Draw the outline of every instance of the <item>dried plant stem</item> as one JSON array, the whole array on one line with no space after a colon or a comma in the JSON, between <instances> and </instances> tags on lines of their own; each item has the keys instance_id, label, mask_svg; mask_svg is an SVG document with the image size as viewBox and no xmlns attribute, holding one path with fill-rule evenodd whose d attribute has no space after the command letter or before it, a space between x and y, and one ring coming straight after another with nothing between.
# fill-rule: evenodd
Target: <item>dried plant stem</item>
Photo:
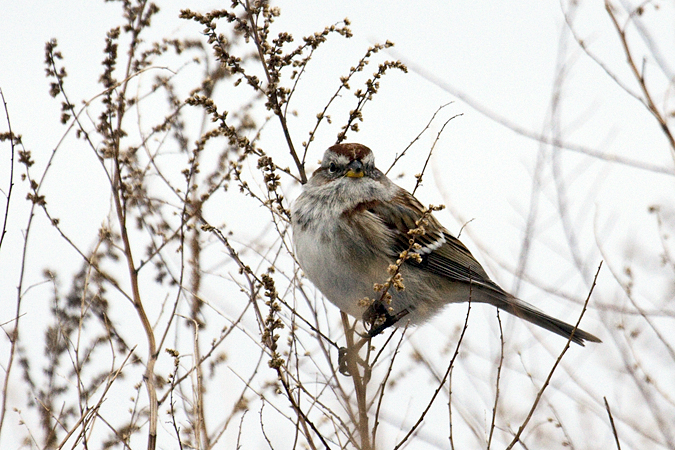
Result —
<instances>
[{"instance_id":1,"label":"dried plant stem","mask_svg":"<svg viewBox=\"0 0 675 450\"><path fill-rule=\"evenodd\" d=\"M503 366L504 356L504 339L502 322L500 316L499 309L497 309L497 319L499 327L500 335L500 360L497 368L497 372L495 386L495 397L490 428L487 446L487 449L490 450L493 434L495 427L495 421L497 413L500 390L500 386L501 372Z\"/></svg>"},{"instance_id":2,"label":"dried plant stem","mask_svg":"<svg viewBox=\"0 0 675 450\"><path fill-rule=\"evenodd\" d=\"M257 49L262 67L263 67L268 84L266 94L269 99L272 106L273 112L279 119L284 135L287 144L294 162L299 171L301 183L305 184L307 181L304 165L300 160L295 149L287 124L286 118L279 105L277 94L277 82L274 82L272 76L266 63L265 51L258 31L258 27L249 0L246 0L246 12L248 16L250 27Z\"/></svg>"},{"instance_id":3,"label":"dried plant stem","mask_svg":"<svg viewBox=\"0 0 675 450\"><path fill-rule=\"evenodd\" d=\"M180 434L180 428L176 422L174 406L173 393L175 389L175 384L174 386L172 382L172 385L169 391L170 393L170 402L169 406L170 408L171 424L176 436L180 450L183 450L183 446ZM177 364L173 373L173 380L175 380L177 376L178 368Z\"/></svg>"},{"instance_id":4,"label":"dried plant stem","mask_svg":"<svg viewBox=\"0 0 675 450\"><path fill-rule=\"evenodd\" d=\"M408 327L408 325L406 325L394 350L394 352L389 363L386 375L380 384L380 392L378 399L372 432L372 440L373 446L376 441L376 435L379 422L379 417L387 383L393 370L394 363L399 352ZM392 333L383 346L384 348L394 334ZM372 364L375 364L376 357Z\"/></svg>"},{"instance_id":5,"label":"dried plant stem","mask_svg":"<svg viewBox=\"0 0 675 450\"><path fill-rule=\"evenodd\" d=\"M8 128L7 136L10 142L10 160L9 185L5 194L6 202L2 228L0 232L0 250L6 234L10 205L14 183L14 169L16 144L19 138L13 134L12 129L11 122L6 101L2 90L0 87L0 98L2 102L4 110ZM2 419L0 416L0 431L2 427Z\"/></svg>"},{"instance_id":6,"label":"dried plant stem","mask_svg":"<svg viewBox=\"0 0 675 450\"><path fill-rule=\"evenodd\" d=\"M433 404L436 398L444 386L446 381L449 377L454 365L454 363L459 353L459 351L463 338L468 327L468 323L471 309L471 297L472 293L470 288L469 299L467 303L467 311L464 325L463 327L452 357L448 365L447 369L438 386L431 398L427 406L411 429L408 432L394 448L394 450L400 449L420 425Z\"/></svg>"},{"instance_id":7,"label":"dried plant stem","mask_svg":"<svg viewBox=\"0 0 675 450\"><path fill-rule=\"evenodd\" d=\"M385 172L385 175L388 175L391 170L397 163L407 152L409 148L411 148L414 143L418 141L421 137L429 128L440 111L454 102L448 102L438 107L426 125L410 143L406 147L401 153L396 155L392 163L389 167Z\"/></svg>"},{"instance_id":8,"label":"dried plant stem","mask_svg":"<svg viewBox=\"0 0 675 450\"><path fill-rule=\"evenodd\" d=\"M10 157L10 166L9 185L5 195L6 199L5 213L1 232L0 233L0 249L5 236L9 214L10 204L14 182L14 176L15 148L17 140L12 131L11 122L6 101L1 88L0 91L0 97L2 101L8 127L8 137L10 141L11 156ZM14 328L10 337L10 350L9 359L5 371L5 375L2 388L2 403L0 407L0 436L3 427L7 406L7 396L9 385L10 374L13 363L18 333L18 328L20 311L18 307L14 319Z\"/></svg>"},{"instance_id":9,"label":"dried plant stem","mask_svg":"<svg viewBox=\"0 0 675 450\"><path fill-rule=\"evenodd\" d=\"M439 139L445 128L449 122L457 117L464 115L462 114L456 114L445 121L438 132L431 147L429 151L421 172L415 176L416 182L414 189L412 191L413 196L420 185L421 185L423 177L431 157L434 149Z\"/></svg>"},{"instance_id":10,"label":"dried plant stem","mask_svg":"<svg viewBox=\"0 0 675 450\"><path fill-rule=\"evenodd\" d=\"M607 400L606 397L603 397L605 407L609 417L610 423L612 429L613 435L615 439L617 450L621 450L621 448L617 431L615 425L613 417Z\"/></svg>"},{"instance_id":11,"label":"dried plant stem","mask_svg":"<svg viewBox=\"0 0 675 450\"><path fill-rule=\"evenodd\" d=\"M130 284L132 292L133 305L136 310L146 336L148 347L148 357L144 379L148 395L149 407L149 417L148 450L152 450L156 447L158 411L157 389L154 368L158 354L155 340L154 331L146 313L141 297L138 279L138 271L135 266L132 249L127 230L126 213L122 205L123 186L120 173L119 160L116 159L115 170L113 178L113 198L123 244L123 250L127 264Z\"/></svg>"},{"instance_id":12,"label":"dried plant stem","mask_svg":"<svg viewBox=\"0 0 675 450\"><path fill-rule=\"evenodd\" d=\"M135 351L136 347L134 346L128 353L118 369L112 373L96 405L86 411L70 429L59 445L54 448L62 449L66 443L74 433L76 429L78 429L80 425L87 422L98 415L98 411L101 405L104 401L109 390L122 371L130 357ZM86 425L81 432L84 433L87 429Z\"/></svg>"},{"instance_id":13,"label":"dried plant stem","mask_svg":"<svg viewBox=\"0 0 675 450\"><path fill-rule=\"evenodd\" d=\"M518 443L523 432L532 417L545 390L548 386L556 369L569 348L574 335L574 331L568 339L563 349L553 365L544 383L540 389L527 416L521 425L510 443L506 448L506 450L511 450L517 442ZM576 332L586 310L597 281L602 265L602 260L598 267L588 294L574 329Z\"/></svg>"},{"instance_id":14,"label":"dried plant stem","mask_svg":"<svg viewBox=\"0 0 675 450\"><path fill-rule=\"evenodd\" d=\"M670 153L675 163L675 138L670 130L666 119L656 106L653 100L645 81L644 74L641 74L636 65L634 60L626 38L625 30L620 26L614 13L613 7L608 0L605 0L605 8L620 38L628 64L644 95L643 103L658 122L668 141L670 146Z\"/></svg>"},{"instance_id":15,"label":"dried plant stem","mask_svg":"<svg viewBox=\"0 0 675 450\"><path fill-rule=\"evenodd\" d=\"M450 450L455 450L453 435L452 412L452 369L448 376L448 413L449 433L448 437L450 445Z\"/></svg>"},{"instance_id":16,"label":"dried plant stem","mask_svg":"<svg viewBox=\"0 0 675 450\"><path fill-rule=\"evenodd\" d=\"M356 423L360 439L360 443L353 443L361 450L372 450L372 443L370 439L367 399L367 385L370 377L369 376L367 364L361 364L364 368L364 373L362 376L359 369L359 350L368 339L355 343L354 336L355 332L353 327L349 326L349 319L346 313L341 312L342 321L346 339L347 349L346 364L353 382L356 397L358 412Z\"/></svg>"}]
</instances>

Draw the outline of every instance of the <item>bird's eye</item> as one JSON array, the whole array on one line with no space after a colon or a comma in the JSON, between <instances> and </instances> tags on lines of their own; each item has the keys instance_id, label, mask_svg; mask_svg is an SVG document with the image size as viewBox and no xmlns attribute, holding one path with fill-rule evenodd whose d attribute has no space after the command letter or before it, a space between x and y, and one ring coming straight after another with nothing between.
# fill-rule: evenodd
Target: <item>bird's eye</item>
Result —
<instances>
[{"instance_id":1,"label":"bird's eye","mask_svg":"<svg viewBox=\"0 0 675 450\"><path fill-rule=\"evenodd\" d=\"M330 173L334 173L338 171L337 166L334 162L331 162L328 169Z\"/></svg>"}]
</instances>

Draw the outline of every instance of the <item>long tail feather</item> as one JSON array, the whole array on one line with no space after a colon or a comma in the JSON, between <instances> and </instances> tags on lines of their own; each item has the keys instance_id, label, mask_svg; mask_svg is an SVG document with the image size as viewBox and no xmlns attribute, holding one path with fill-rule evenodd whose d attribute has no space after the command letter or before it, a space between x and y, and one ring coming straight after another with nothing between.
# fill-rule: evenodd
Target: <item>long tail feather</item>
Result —
<instances>
[{"instance_id":1,"label":"long tail feather","mask_svg":"<svg viewBox=\"0 0 675 450\"><path fill-rule=\"evenodd\" d=\"M568 339L573 332L572 341L579 345L584 346L585 341L596 342L603 342L594 335L580 329L574 329L574 325L569 324L546 314L529 304L510 295L499 296L490 294L490 303L507 312L563 337Z\"/></svg>"}]
</instances>

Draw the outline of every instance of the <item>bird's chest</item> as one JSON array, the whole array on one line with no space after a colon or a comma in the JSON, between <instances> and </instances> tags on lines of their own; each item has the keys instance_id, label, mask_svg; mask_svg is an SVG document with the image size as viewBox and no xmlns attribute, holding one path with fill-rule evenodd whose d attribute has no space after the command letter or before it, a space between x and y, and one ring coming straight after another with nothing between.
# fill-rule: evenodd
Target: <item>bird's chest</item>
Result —
<instances>
[{"instance_id":1,"label":"bird's chest","mask_svg":"<svg viewBox=\"0 0 675 450\"><path fill-rule=\"evenodd\" d=\"M303 270L312 283L332 302L342 310L358 317L363 309L358 302L365 297L374 298L373 284L385 282L389 260L375 245L383 245L382 237L363 223L353 223L341 218L332 222L324 222L323 227L312 224L294 233L296 255Z\"/></svg>"}]
</instances>

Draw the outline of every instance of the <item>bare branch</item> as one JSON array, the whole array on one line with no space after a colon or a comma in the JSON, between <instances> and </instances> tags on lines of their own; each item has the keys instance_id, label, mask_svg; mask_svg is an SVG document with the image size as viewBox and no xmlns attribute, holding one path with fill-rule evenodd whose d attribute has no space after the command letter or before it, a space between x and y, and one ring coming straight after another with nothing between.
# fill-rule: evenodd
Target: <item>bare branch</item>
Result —
<instances>
[{"instance_id":1,"label":"bare branch","mask_svg":"<svg viewBox=\"0 0 675 450\"><path fill-rule=\"evenodd\" d=\"M506 448L506 450L510 450L520 441L520 437L528 424L542 397L545 390L548 386L556 369L570 346L575 332L572 332L559 356L558 356L547 377L539 391L527 416L519 428L511 442ZM576 331L586 310L596 284L597 278L600 272L602 265L602 261L598 267L592 284L587 297L584 303L582 310L573 330Z\"/></svg>"}]
</instances>

